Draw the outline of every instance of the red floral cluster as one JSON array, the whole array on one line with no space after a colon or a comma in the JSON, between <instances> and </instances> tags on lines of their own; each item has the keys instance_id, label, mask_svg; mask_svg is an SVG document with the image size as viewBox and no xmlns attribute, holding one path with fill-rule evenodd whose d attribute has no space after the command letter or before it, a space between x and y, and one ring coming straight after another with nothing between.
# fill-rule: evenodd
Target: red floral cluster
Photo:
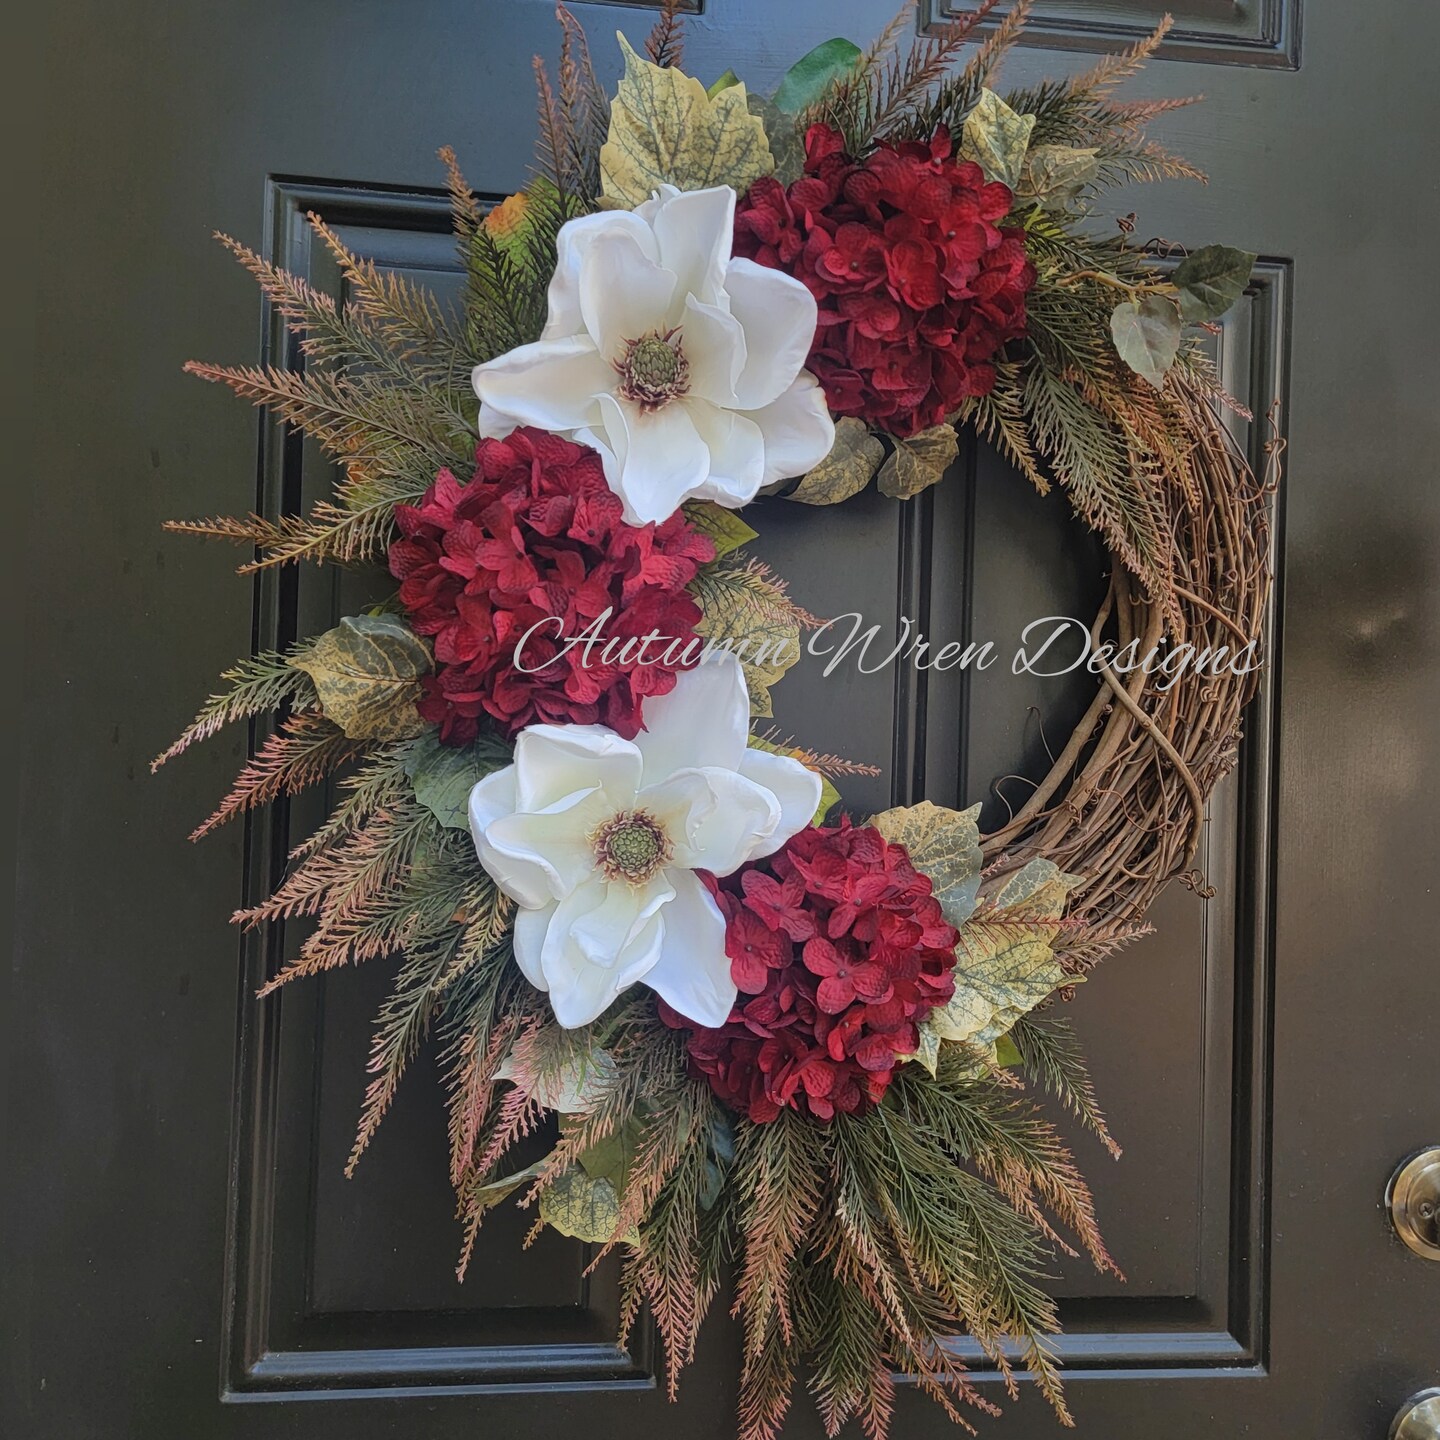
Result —
<instances>
[{"instance_id":1,"label":"red floral cluster","mask_svg":"<svg viewBox=\"0 0 1440 1440\"><path fill-rule=\"evenodd\" d=\"M661 525L624 523L621 500L608 488L596 451L543 431L522 428L503 440L484 440L477 447L475 475L467 485L443 469L419 505L395 510L401 536L389 549L390 572L401 582L399 595L416 633L433 637L437 665L418 707L424 718L438 724L446 744L468 744L487 714L509 735L532 723L604 723L630 739L642 728L643 699L671 691L702 612L685 587L714 555L714 543L677 513ZM610 610L601 628L613 659L580 644L563 653L565 638L579 634ZM667 640L660 649L638 645L654 631ZM521 659L517 668L516 646L529 631Z\"/></svg>"},{"instance_id":2,"label":"red floral cluster","mask_svg":"<svg viewBox=\"0 0 1440 1440\"><path fill-rule=\"evenodd\" d=\"M737 209L734 252L804 281L819 303L818 328L809 361L836 415L859 417L896 436L908 436L942 422L968 397L988 393L996 380L992 361L1003 343L1025 333L1025 295L1036 280L1020 230L999 226L1012 207L1012 191L1001 182L986 183L979 165L953 159L950 130L940 126L931 141L882 145L861 162L846 156L839 131L817 124L807 134L805 175L786 189L771 176L755 182Z\"/></svg>"},{"instance_id":3,"label":"red floral cluster","mask_svg":"<svg viewBox=\"0 0 1440 1440\"><path fill-rule=\"evenodd\" d=\"M805 829L769 860L750 865L715 885L716 897L727 919L726 946L739 996L727 1023L719 1029L699 1029L661 1003L665 1023L691 1031L687 1044L693 1065L725 1102L760 1123L772 1121L788 1106L821 1120L862 1110L879 1100L891 1082L898 1058L918 1049L917 1023L952 996L957 933L944 919L928 878L915 869L904 846L888 842L872 827L852 827L846 819L838 827Z\"/></svg>"}]
</instances>

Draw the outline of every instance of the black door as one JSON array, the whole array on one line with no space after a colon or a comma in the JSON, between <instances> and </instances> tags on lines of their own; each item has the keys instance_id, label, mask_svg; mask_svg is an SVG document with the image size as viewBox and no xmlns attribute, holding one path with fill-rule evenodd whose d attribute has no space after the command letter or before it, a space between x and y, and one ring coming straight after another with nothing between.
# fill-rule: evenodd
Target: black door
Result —
<instances>
[{"instance_id":1,"label":"black door","mask_svg":"<svg viewBox=\"0 0 1440 1440\"><path fill-rule=\"evenodd\" d=\"M346 603L326 580L237 582L226 554L159 534L163 518L287 506L331 483L317 457L178 371L191 356L249 364L274 347L249 283L207 236L218 227L338 291L303 222L312 208L378 263L453 283L435 147L455 143L471 181L497 200L523 183L533 138L529 56L556 49L551 7L542 0L256 0L244 5L64 0L52 10L42 145L39 362L28 564L18 934L10 998L4 1433L24 1440L519 1435L612 1437L670 1425L700 1440L732 1434L738 1341L719 1315L674 1410L656 1387L654 1346L614 1349L615 1274L583 1278L581 1249L550 1237L522 1254L523 1217L489 1223L466 1285L457 1285L441 1096L422 1061L353 1181L343 1178L385 966L251 999L283 935L237 947L224 918L264 880L305 812L185 846L243 756L243 739L207 748L153 780L146 765L192 710L198 687L247 647L318 629ZM1164 131L1213 181L1135 193L1143 231L1192 245L1223 239L1261 252L1250 289L1215 341L1226 384L1259 414L1281 396L1290 475L1279 505L1275 673L1250 721L1240 766L1215 801L1195 885L1173 885L1153 915L1158 933L1103 967L1073 1002L1125 1160L1077 1139L1125 1284L1061 1274L1071 1398L1082 1436L1381 1440L1401 1399L1440 1380L1440 1274L1390 1235L1380 1199L1396 1160L1440 1136L1436 864L1440 513L1435 473L1440 297L1431 270L1440 203L1431 157L1440 15L1428 0L1176 0L1178 30L1135 94L1209 94ZM809 609L921 618L932 634L992 637L1082 602L1098 571L1063 514L979 449L925 502L855 501L819 528L772 502L756 524ZM1004 808L995 778L1036 769L1077 697L995 677L951 689L893 670L838 681L800 670L778 691L779 722L818 747L880 762L883 776L848 787L857 810L915 797ZM708 80L731 65L760 90L819 39L878 31L892 0L702 0L686 66ZM1150 29L1164 7L1146 0L1044 0L1009 80L1065 71ZM644 34L653 8L577 3L608 77L619 69L610 31ZM1028 1395L992 1432L1029 1440L1054 1431L1044 1403ZM944 1422L904 1395L895 1433L939 1436ZM813 1433L803 1404L788 1434Z\"/></svg>"}]
</instances>

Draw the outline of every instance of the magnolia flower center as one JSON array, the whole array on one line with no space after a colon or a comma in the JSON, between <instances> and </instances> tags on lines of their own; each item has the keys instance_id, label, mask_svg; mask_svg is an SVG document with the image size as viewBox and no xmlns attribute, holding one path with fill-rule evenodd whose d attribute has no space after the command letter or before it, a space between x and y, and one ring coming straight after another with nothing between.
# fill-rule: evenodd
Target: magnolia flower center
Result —
<instances>
[{"instance_id":1,"label":"magnolia flower center","mask_svg":"<svg viewBox=\"0 0 1440 1440\"><path fill-rule=\"evenodd\" d=\"M625 348L615 367L621 377L618 391L621 396L647 410L656 410L687 393L689 386L689 365L680 343L678 329L665 333L653 332L639 339L625 342Z\"/></svg>"},{"instance_id":2,"label":"magnolia flower center","mask_svg":"<svg viewBox=\"0 0 1440 1440\"><path fill-rule=\"evenodd\" d=\"M608 879L637 884L645 883L670 860L671 852L670 842L664 830L656 820L645 811L619 813L590 836L598 865Z\"/></svg>"}]
</instances>

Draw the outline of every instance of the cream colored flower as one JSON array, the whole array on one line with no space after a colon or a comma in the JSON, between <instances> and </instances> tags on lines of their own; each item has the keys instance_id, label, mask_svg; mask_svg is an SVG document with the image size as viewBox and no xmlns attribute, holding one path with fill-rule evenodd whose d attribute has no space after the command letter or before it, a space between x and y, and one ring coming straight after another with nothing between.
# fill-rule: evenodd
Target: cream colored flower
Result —
<instances>
[{"instance_id":1,"label":"cream colored flower","mask_svg":"<svg viewBox=\"0 0 1440 1440\"><path fill-rule=\"evenodd\" d=\"M596 1019L626 988L643 981L690 1021L712 1028L724 1024L737 995L725 949L725 919L695 870L722 876L776 849L810 822L820 801L820 778L791 758L748 748L749 702L740 663L726 654L680 676L672 693L646 702L647 728L632 743L600 725L533 725L519 733L513 764L477 783L469 799L470 825L480 860L496 882L518 905L514 933L515 958L531 984L548 992L558 1023L573 1029Z\"/></svg>"},{"instance_id":2,"label":"cream colored flower","mask_svg":"<svg viewBox=\"0 0 1440 1440\"><path fill-rule=\"evenodd\" d=\"M563 434L600 451L610 487L621 496L630 523L662 522L690 498L710 499L732 508L749 503L763 485L805 473L830 453L835 431L821 388L803 367L816 330L816 303L803 283L731 253L736 194L729 186L685 193L663 185L654 198L634 211L607 211L571 220L559 232L557 268L549 290L549 318L541 338L475 368L473 379L480 402L480 436L497 439L524 425Z\"/></svg>"}]
</instances>

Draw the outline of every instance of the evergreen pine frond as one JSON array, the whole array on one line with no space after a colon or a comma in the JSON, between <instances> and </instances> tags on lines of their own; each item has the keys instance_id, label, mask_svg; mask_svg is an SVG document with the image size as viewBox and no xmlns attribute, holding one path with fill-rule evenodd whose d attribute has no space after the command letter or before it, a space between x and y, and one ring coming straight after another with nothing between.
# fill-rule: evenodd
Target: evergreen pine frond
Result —
<instances>
[{"instance_id":1,"label":"evergreen pine frond","mask_svg":"<svg viewBox=\"0 0 1440 1440\"><path fill-rule=\"evenodd\" d=\"M1081 517L1102 535L1129 570L1141 580L1158 603L1172 602L1173 546L1148 477L1121 433L1096 412L1077 388L1036 359L1029 367L1023 399L1036 449L1050 465Z\"/></svg>"},{"instance_id":2,"label":"evergreen pine frond","mask_svg":"<svg viewBox=\"0 0 1440 1440\"><path fill-rule=\"evenodd\" d=\"M400 1081L432 1024L444 991L457 974L455 964L461 933L460 927L450 925L440 934L413 938L393 989L378 1013L368 1070L372 1078L368 1086L356 1137L346 1168L346 1175L351 1177L393 1100Z\"/></svg>"},{"instance_id":3,"label":"evergreen pine frond","mask_svg":"<svg viewBox=\"0 0 1440 1440\"><path fill-rule=\"evenodd\" d=\"M1002 61L1019 38L1028 19L1034 0L1017 0L957 74L947 77L897 128L896 138L928 138L938 125L945 125L958 140L964 120L979 98L981 88L991 88Z\"/></svg>"},{"instance_id":4,"label":"evergreen pine frond","mask_svg":"<svg viewBox=\"0 0 1440 1440\"><path fill-rule=\"evenodd\" d=\"M305 711L287 717L242 770L221 805L189 835L192 841L199 840L233 817L269 803L283 795L292 795L319 782L363 752L366 742L350 739L334 724L316 711Z\"/></svg>"},{"instance_id":5,"label":"evergreen pine frond","mask_svg":"<svg viewBox=\"0 0 1440 1440\"><path fill-rule=\"evenodd\" d=\"M652 63L662 68L677 68L683 63L684 30L683 0L663 0L661 13L645 42L645 52Z\"/></svg>"},{"instance_id":6,"label":"evergreen pine frond","mask_svg":"<svg viewBox=\"0 0 1440 1440\"><path fill-rule=\"evenodd\" d=\"M219 676L228 687L209 697L194 719L173 744L151 763L152 773L193 745L212 737L227 725L273 712L287 705L302 709L317 705L313 683L307 673L293 666L288 655L273 651L266 651L240 661Z\"/></svg>"},{"instance_id":7,"label":"evergreen pine frond","mask_svg":"<svg viewBox=\"0 0 1440 1440\"><path fill-rule=\"evenodd\" d=\"M1020 1053L1023 1068L1094 1134L1114 1158L1120 1158L1121 1149L1112 1136L1099 1105L1090 1073L1070 1023L1062 1019L1043 1019L1032 1015L1024 1017L1010 1030L1011 1037Z\"/></svg>"}]
</instances>

